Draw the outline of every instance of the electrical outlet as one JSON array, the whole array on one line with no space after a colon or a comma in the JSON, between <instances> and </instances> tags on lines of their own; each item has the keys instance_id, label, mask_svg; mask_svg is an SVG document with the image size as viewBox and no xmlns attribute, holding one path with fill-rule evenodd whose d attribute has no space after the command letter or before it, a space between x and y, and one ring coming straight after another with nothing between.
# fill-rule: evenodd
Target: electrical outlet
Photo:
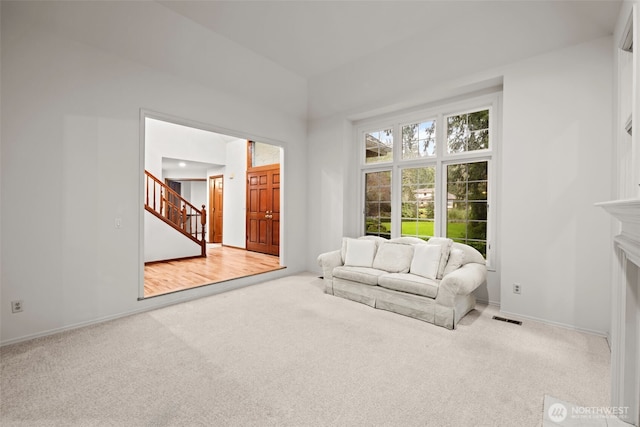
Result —
<instances>
[{"instance_id":1,"label":"electrical outlet","mask_svg":"<svg viewBox=\"0 0 640 427\"><path fill-rule=\"evenodd\" d=\"M513 293L516 294L521 294L521 285L519 284L513 284Z\"/></svg>"},{"instance_id":2,"label":"electrical outlet","mask_svg":"<svg viewBox=\"0 0 640 427\"><path fill-rule=\"evenodd\" d=\"M11 301L11 305L12 313L16 313L24 311L23 310L23 301L21 300L17 300L15 301Z\"/></svg>"}]
</instances>

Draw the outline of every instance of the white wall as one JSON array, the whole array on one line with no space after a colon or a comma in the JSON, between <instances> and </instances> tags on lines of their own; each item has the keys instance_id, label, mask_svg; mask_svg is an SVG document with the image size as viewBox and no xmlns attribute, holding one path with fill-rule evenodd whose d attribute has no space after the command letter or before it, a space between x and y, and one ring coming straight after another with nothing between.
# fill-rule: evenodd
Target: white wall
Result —
<instances>
[{"instance_id":1,"label":"white wall","mask_svg":"<svg viewBox=\"0 0 640 427\"><path fill-rule=\"evenodd\" d=\"M198 208L200 208L204 205L207 206L207 181L190 181L190 193L188 199L192 204Z\"/></svg>"},{"instance_id":2,"label":"white wall","mask_svg":"<svg viewBox=\"0 0 640 427\"><path fill-rule=\"evenodd\" d=\"M1 24L2 156L1 166L2 228L1 294L3 301L24 300L24 313L13 314L2 304L0 342L6 343L207 294L218 292L210 286L138 302L142 263L140 255L143 230L141 188L142 181L139 116L142 108L231 130L259 140L282 142L292 163L306 164L306 125L301 111L306 109L306 85L305 81L221 37L212 37L210 33L153 2L44 2L2 2ZM291 191L285 194L285 210L292 213L284 224L284 246L295 248L305 247L305 168L291 167L284 178ZM171 37L204 52L217 52L220 65L215 75L201 81L184 79L184 69L164 70L153 62L168 57L178 68L186 65ZM268 275L235 280L238 286L304 270L305 260L298 249L284 254L287 269ZM132 60L131 49L158 51L158 57ZM236 55L241 62L229 65L224 57ZM115 218L121 218L121 229L114 226Z\"/></svg>"},{"instance_id":3,"label":"white wall","mask_svg":"<svg viewBox=\"0 0 640 427\"><path fill-rule=\"evenodd\" d=\"M161 180L165 178L162 173L162 158L169 158L224 165L226 161L226 145L224 141L211 132L191 127L178 125L163 121L150 118L145 118L145 169ZM171 176L172 179L179 176Z\"/></svg>"},{"instance_id":4,"label":"white wall","mask_svg":"<svg viewBox=\"0 0 640 427\"><path fill-rule=\"evenodd\" d=\"M144 218L145 239L144 244L144 261L148 262L199 256L201 255L201 246L186 237L180 232L169 226L151 213L144 211Z\"/></svg>"},{"instance_id":5,"label":"white wall","mask_svg":"<svg viewBox=\"0 0 640 427\"><path fill-rule=\"evenodd\" d=\"M229 246L241 248L246 248L246 242L246 163L247 141L241 139L227 143L227 156L228 162L225 168L223 187L223 202L224 206L223 217L223 244Z\"/></svg>"},{"instance_id":6,"label":"white wall","mask_svg":"<svg viewBox=\"0 0 640 427\"><path fill-rule=\"evenodd\" d=\"M501 304L502 311L603 334L609 330L608 280L609 262L609 221L601 210L593 206L596 202L610 199L611 180L612 42L610 36L586 43L466 77L438 83L434 88L426 85L402 103L402 108L416 108L443 99L460 95L462 89L475 90L504 79L503 129L498 204L498 270L489 274L487 286L476 293L478 298ZM368 118L367 110L351 111L312 121L309 130L309 188L308 209L310 222L308 268L319 273L316 258L319 253L339 248L341 235L359 236L357 163L352 154L355 139L349 118ZM388 105L379 102L369 105L369 116L390 111L393 98ZM513 295L511 287L514 282L522 285L522 295ZM404 78L398 73L385 78Z\"/></svg>"},{"instance_id":7,"label":"white wall","mask_svg":"<svg viewBox=\"0 0 640 427\"><path fill-rule=\"evenodd\" d=\"M612 113L612 39L608 37L515 64L505 72L502 166L503 171L501 228L502 236L502 281L501 302L503 311L606 334L609 330L609 217L594 203L611 199ZM523 294L515 295L512 291L512 283L520 283Z\"/></svg>"}]
</instances>

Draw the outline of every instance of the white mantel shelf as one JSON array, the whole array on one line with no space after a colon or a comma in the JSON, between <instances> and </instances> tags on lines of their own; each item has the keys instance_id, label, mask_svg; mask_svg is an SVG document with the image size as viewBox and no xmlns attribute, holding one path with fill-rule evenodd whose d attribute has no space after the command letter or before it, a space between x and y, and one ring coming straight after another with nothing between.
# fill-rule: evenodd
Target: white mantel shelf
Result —
<instances>
[{"instance_id":1,"label":"white mantel shelf","mask_svg":"<svg viewBox=\"0 0 640 427\"><path fill-rule=\"evenodd\" d=\"M628 249L632 249L631 255L635 255L635 261L636 265L640 265L640 199L627 199L598 203L595 205L603 208L610 214L621 222L621 234L614 239L619 245L624 247L625 253Z\"/></svg>"}]
</instances>

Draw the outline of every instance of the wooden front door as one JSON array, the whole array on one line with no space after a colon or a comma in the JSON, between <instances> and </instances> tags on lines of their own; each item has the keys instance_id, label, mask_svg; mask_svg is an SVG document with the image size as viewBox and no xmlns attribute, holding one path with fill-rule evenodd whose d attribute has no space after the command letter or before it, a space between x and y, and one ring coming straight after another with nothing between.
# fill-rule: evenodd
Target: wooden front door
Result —
<instances>
[{"instance_id":1,"label":"wooden front door","mask_svg":"<svg viewBox=\"0 0 640 427\"><path fill-rule=\"evenodd\" d=\"M209 243L222 243L223 233L223 176L215 176L209 177Z\"/></svg>"},{"instance_id":2,"label":"wooden front door","mask_svg":"<svg viewBox=\"0 0 640 427\"><path fill-rule=\"evenodd\" d=\"M269 165L249 169L247 173L247 217L246 230L247 250L275 255L279 255L280 213L280 170L279 165Z\"/></svg>"}]
</instances>

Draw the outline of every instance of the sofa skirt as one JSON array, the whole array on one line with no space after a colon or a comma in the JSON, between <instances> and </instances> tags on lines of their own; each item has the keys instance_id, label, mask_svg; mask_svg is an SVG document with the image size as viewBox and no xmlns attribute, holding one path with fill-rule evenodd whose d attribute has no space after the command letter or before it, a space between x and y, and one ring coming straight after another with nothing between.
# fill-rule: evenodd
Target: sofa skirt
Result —
<instances>
[{"instance_id":1,"label":"sofa skirt","mask_svg":"<svg viewBox=\"0 0 640 427\"><path fill-rule=\"evenodd\" d=\"M436 303L436 299L401 292L377 286L373 286L334 277L332 280L327 281L326 293L365 304L372 307L389 311L417 319L453 330L460 319L475 307L475 299L474 295L456 296L454 307L443 306Z\"/></svg>"}]
</instances>

